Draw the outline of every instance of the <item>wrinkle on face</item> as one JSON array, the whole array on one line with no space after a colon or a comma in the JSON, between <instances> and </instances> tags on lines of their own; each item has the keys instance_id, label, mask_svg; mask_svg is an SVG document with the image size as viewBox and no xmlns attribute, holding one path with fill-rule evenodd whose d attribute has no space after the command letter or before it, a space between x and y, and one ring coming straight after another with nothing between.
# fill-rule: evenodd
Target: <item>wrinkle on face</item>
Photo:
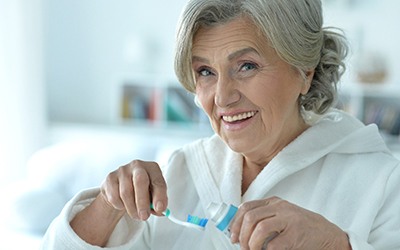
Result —
<instances>
[{"instance_id":1,"label":"wrinkle on face","mask_svg":"<svg viewBox=\"0 0 400 250\"><path fill-rule=\"evenodd\" d=\"M300 114L298 103L298 99L303 90L304 81L298 71L279 57L275 50L269 45L269 41L259 33L250 19L246 18L237 18L227 23L207 28L200 28L194 37L192 51L193 69L196 81L196 93L201 104L208 116L215 132L235 151L243 154L248 161L263 166L273 158L284 147L305 130L306 126ZM256 111L256 115L247 120L247 125L235 130L231 128L235 126L223 121L220 114L245 112ZM218 98L224 98L224 102L217 102Z\"/></svg>"}]
</instances>

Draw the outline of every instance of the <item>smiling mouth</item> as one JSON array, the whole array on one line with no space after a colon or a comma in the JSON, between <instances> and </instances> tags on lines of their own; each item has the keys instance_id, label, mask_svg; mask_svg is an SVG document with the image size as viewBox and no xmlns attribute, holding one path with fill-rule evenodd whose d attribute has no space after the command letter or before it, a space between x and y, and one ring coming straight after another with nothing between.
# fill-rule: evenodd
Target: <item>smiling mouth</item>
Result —
<instances>
[{"instance_id":1,"label":"smiling mouth","mask_svg":"<svg viewBox=\"0 0 400 250\"><path fill-rule=\"evenodd\" d=\"M248 119L254 116L257 112L255 111L249 111L251 112L246 112L239 114L231 116L222 116L222 118L224 121L232 123L232 122L236 122Z\"/></svg>"}]
</instances>

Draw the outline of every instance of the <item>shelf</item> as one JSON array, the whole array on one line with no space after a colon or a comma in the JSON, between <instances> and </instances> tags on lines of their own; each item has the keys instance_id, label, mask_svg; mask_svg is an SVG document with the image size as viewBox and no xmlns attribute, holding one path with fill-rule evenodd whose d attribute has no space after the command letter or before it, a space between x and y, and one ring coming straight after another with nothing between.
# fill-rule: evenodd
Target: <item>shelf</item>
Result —
<instances>
[{"instance_id":1,"label":"shelf","mask_svg":"<svg viewBox=\"0 0 400 250\"><path fill-rule=\"evenodd\" d=\"M173 123L188 126L205 126L209 124L206 114L198 107L194 104L194 95L190 93L177 84L173 82L166 84L149 84L145 82L141 82L129 80L124 82L121 87L121 110L120 117L122 122L127 123L145 123L158 124L160 125Z\"/></svg>"},{"instance_id":2,"label":"shelf","mask_svg":"<svg viewBox=\"0 0 400 250\"><path fill-rule=\"evenodd\" d=\"M343 85L339 90L339 108L343 109L357 117L366 124L376 123L383 132L398 136L400 133L400 86L393 83L366 84L358 83L352 83L354 84Z\"/></svg>"}]
</instances>

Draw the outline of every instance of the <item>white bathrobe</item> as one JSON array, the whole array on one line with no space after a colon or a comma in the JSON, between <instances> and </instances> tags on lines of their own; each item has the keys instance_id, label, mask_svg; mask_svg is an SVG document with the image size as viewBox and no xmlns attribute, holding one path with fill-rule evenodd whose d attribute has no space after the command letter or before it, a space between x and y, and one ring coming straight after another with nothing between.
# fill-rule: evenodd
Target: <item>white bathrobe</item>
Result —
<instances>
[{"instance_id":1,"label":"white bathrobe","mask_svg":"<svg viewBox=\"0 0 400 250\"><path fill-rule=\"evenodd\" d=\"M245 193L241 195L242 156L230 150L218 136L214 136L194 142L175 152L163 170L168 186L169 208L176 217L183 219L189 214L201 217L211 217L206 208L210 202L223 202L237 206L247 201L276 196L322 215L348 233L353 250L400 250L400 163L388 151L375 125L365 126L350 116L334 109L317 122L281 151L262 171L251 184ZM239 249L238 245L232 245L227 237L209 221L205 231L201 231L176 225L164 217L151 216L148 222L135 221L124 215L119 223L109 241L107 249L119 250L126 249L192 249ZM44 238L43 249L67 250L102 249L87 244L77 236L69 226L69 222L74 215L90 202L99 192L98 187L80 193L71 200L49 228Z\"/></svg>"}]
</instances>

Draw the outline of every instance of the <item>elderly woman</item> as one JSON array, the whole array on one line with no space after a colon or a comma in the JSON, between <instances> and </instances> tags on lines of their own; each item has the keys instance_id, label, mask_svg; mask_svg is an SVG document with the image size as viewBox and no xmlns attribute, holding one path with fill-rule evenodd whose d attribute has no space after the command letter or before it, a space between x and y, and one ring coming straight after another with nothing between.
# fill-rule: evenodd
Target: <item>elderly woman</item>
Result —
<instances>
[{"instance_id":1,"label":"elderly woman","mask_svg":"<svg viewBox=\"0 0 400 250\"><path fill-rule=\"evenodd\" d=\"M399 161L392 157L380 136L376 126L365 126L353 117L332 108L336 95L336 85L344 69L343 61L347 50L344 39L340 34L322 27L321 0L191 0L183 13L178 34L175 69L178 77L184 87L195 94L197 102L208 116L216 135L185 146L173 154L168 164L161 169L157 163L136 160L110 173L100 188L83 191L67 204L60 216L50 226L44 240L44 249L98 249L103 246L112 249L260 249L400 249L400 174ZM209 223L203 232L177 225L161 215L169 207L179 217L188 213L211 218L207 207L210 202L222 202L240 206L230 226L230 239ZM271 235L276 236L267 244L263 244Z\"/></svg>"}]
</instances>

